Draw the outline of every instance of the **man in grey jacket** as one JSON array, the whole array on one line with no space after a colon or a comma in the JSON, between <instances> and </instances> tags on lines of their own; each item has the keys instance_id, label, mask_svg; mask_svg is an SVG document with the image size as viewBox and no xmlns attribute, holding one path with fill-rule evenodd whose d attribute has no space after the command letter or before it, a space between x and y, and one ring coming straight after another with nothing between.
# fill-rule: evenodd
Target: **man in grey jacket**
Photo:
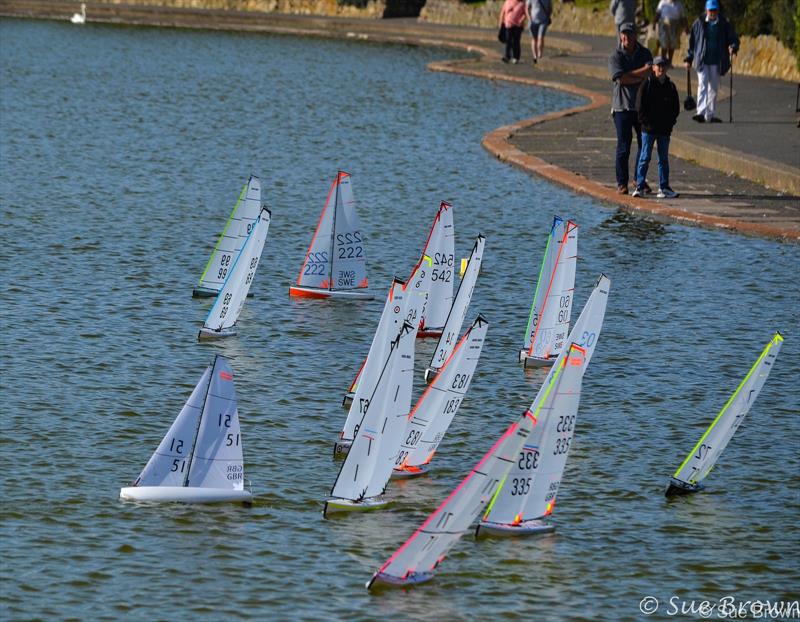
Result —
<instances>
[{"instance_id":1,"label":"man in grey jacket","mask_svg":"<svg viewBox=\"0 0 800 622\"><path fill-rule=\"evenodd\" d=\"M616 172L617 190L618 194L628 194L629 172L629 159L632 142L632 132L636 132L638 148L635 161L638 161L641 148L641 132L636 105L636 97L639 86L652 72L652 64L653 58L651 52L637 41L634 23L625 23L620 26L619 39L620 43L610 57L608 66L610 78L613 82L612 113L617 135L616 158L615 168ZM644 183L645 192L650 189Z\"/></svg>"},{"instance_id":2,"label":"man in grey jacket","mask_svg":"<svg viewBox=\"0 0 800 622\"><path fill-rule=\"evenodd\" d=\"M620 26L625 23L635 23L635 16L637 0L610 0L609 9L614 18L614 20L618 33L620 30Z\"/></svg>"}]
</instances>

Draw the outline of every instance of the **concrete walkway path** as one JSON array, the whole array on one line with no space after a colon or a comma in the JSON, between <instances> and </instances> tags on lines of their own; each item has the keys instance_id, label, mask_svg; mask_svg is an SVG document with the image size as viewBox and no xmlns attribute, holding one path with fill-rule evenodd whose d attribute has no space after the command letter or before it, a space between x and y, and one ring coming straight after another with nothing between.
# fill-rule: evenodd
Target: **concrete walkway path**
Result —
<instances>
[{"instance_id":1,"label":"concrete walkway path","mask_svg":"<svg viewBox=\"0 0 800 622\"><path fill-rule=\"evenodd\" d=\"M676 199L635 198L616 194L614 167L615 132L609 115L611 86L605 65L615 43L610 37L548 32L546 55L536 66L530 60L529 33L523 37L523 62L516 66L500 62L502 51L494 30L436 25L409 19L371 20L143 6L87 3L87 21L177 27L222 29L356 39L458 48L469 53L469 58L432 63L429 69L506 80L547 88L555 88L583 96L588 102L576 108L534 117L495 130L484 137L483 145L500 159L630 211L712 227L722 227L744 233L800 242L800 136L795 109L797 85L777 80L734 76L734 122L702 125L691 121L691 114L682 112L671 142L671 185L681 196ZM42 0L0 0L0 16L67 20L74 11L73 3ZM686 95L685 70L671 70L682 100ZM727 100L720 101L717 115L728 120ZM654 156L649 177L653 186L658 173Z\"/></svg>"}]
</instances>

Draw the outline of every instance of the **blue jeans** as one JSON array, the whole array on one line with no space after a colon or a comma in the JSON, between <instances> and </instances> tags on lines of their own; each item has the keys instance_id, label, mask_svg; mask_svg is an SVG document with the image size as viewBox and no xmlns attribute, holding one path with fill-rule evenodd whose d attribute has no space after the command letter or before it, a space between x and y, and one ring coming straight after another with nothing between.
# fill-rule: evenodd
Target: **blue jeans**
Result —
<instances>
[{"instance_id":1,"label":"blue jeans","mask_svg":"<svg viewBox=\"0 0 800 622\"><path fill-rule=\"evenodd\" d=\"M616 129L617 138L616 155L616 178L618 186L627 186L629 182L629 159L631 148L633 131L635 131L637 139L637 149L635 162L638 162L640 155L642 143L641 129L638 119L638 113L635 111L614 111L613 116Z\"/></svg>"},{"instance_id":2,"label":"blue jeans","mask_svg":"<svg viewBox=\"0 0 800 622\"><path fill-rule=\"evenodd\" d=\"M670 140L670 135L655 135L642 132L642 146L638 161L635 180L638 187L641 187L645 181L654 144L655 143L657 147L659 179L660 187L663 189L669 187L669 167L668 152Z\"/></svg>"}]
</instances>

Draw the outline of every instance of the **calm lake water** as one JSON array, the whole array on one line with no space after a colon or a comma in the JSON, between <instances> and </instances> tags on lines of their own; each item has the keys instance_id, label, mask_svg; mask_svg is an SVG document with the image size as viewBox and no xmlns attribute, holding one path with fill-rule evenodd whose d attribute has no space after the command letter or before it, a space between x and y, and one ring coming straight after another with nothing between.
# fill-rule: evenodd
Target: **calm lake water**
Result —
<instances>
[{"instance_id":1,"label":"calm lake water","mask_svg":"<svg viewBox=\"0 0 800 622\"><path fill-rule=\"evenodd\" d=\"M496 126L579 102L560 93L429 72L424 65L453 54L442 50L299 38L3 20L0 24L0 209L2 213L2 377L5 432L2 436L2 616L6 619L493 619L640 619L640 599L798 599L800 454L798 246L634 218L499 163L479 147L482 135ZM467 322L480 310L491 324L475 380L427 479L391 484L392 510L325 521L320 510L340 467L331 460L332 442L345 418L340 399L369 346L392 274L407 277L442 198L455 204L456 257L467 256L477 232L488 237L484 263ZM369 595L363 587L370 576L452 489L534 396L543 375L523 372L516 362L546 236L554 212L580 223L576 315L601 271L613 281L605 326L584 383L577 430L553 520L556 534L536 539L476 542L465 536L445 561L435 581L414 590ZM142 506L118 501L118 490L137 476L216 352L232 358L243 430L246 472L257 498L253 507ZM239 336L218 344L198 344L195 336L211 302L191 299L191 291L243 183L252 172L261 176L273 218L259 273L242 316ZM331 181L338 168L350 172L365 236L373 302L345 303L289 299L288 286L296 276ZM730 395L777 328L787 339L761 395L700 495L668 502L662 495L665 482ZM435 345L418 342L418 381Z\"/></svg>"}]
</instances>

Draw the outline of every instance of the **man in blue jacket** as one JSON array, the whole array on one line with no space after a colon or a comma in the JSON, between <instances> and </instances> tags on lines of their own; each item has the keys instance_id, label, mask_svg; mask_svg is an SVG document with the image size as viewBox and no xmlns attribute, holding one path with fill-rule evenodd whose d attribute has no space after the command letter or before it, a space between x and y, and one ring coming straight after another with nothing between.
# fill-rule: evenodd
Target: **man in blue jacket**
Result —
<instances>
[{"instance_id":1,"label":"man in blue jacket","mask_svg":"<svg viewBox=\"0 0 800 622\"><path fill-rule=\"evenodd\" d=\"M692 117L695 122L722 122L715 115L716 100L721 76L725 75L730 70L732 57L739 51L739 39L733 27L719 12L719 0L706 0L706 16L698 17L692 25L687 55L684 60L687 70L694 64L698 77L697 104L697 114Z\"/></svg>"}]
</instances>

